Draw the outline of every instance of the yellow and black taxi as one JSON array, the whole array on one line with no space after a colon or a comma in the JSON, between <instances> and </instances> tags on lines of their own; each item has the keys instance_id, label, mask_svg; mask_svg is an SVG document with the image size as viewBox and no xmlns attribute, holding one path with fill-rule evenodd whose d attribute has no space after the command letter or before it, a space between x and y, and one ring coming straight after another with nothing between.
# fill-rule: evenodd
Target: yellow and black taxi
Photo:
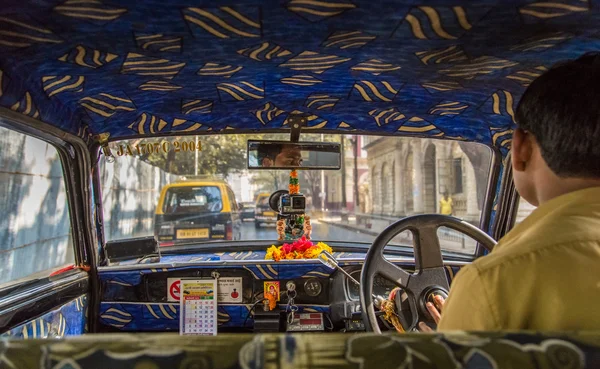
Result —
<instances>
[{"instance_id":1,"label":"yellow and black taxi","mask_svg":"<svg viewBox=\"0 0 600 369\"><path fill-rule=\"evenodd\" d=\"M232 240L239 239L241 234L241 226L240 207L236 201L234 193L228 183L222 180L210 178L211 179L187 179L166 185L161 191L159 200L154 219L154 233L161 246L170 246L180 243L186 243L191 241L218 240Z\"/></svg>"},{"instance_id":2,"label":"yellow and black taxi","mask_svg":"<svg viewBox=\"0 0 600 369\"><path fill-rule=\"evenodd\" d=\"M255 207L255 227L260 228L264 224L275 224L277 220L277 215L275 211L270 207L269 203L270 193L260 193L256 196Z\"/></svg>"},{"instance_id":3,"label":"yellow and black taxi","mask_svg":"<svg viewBox=\"0 0 600 369\"><path fill-rule=\"evenodd\" d=\"M241 211L241 215L242 221L249 220L254 220L255 218L255 203L253 202L243 202L245 203L241 203L242 208Z\"/></svg>"}]
</instances>

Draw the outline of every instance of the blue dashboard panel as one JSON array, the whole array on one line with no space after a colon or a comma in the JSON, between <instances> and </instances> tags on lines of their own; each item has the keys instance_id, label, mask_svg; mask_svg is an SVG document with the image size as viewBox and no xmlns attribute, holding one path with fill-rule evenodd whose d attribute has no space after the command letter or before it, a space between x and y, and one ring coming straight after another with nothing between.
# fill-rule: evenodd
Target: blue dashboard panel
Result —
<instances>
[{"instance_id":1,"label":"blue dashboard panel","mask_svg":"<svg viewBox=\"0 0 600 369\"><path fill-rule=\"evenodd\" d=\"M100 322L104 325L123 331L179 331L179 318L180 304L176 302L174 303L133 303L111 302L102 302L100 308ZM217 318L219 327L243 327L252 328L252 323L250 309L252 304L222 304L218 306ZM329 306L321 305L298 305L298 312L318 312L329 313ZM285 312L286 305L280 303L279 308Z\"/></svg>"},{"instance_id":2,"label":"blue dashboard panel","mask_svg":"<svg viewBox=\"0 0 600 369\"><path fill-rule=\"evenodd\" d=\"M297 264L284 262L280 263L264 260L265 252L236 252L234 253L196 254L180 255L168 255L161 257L160 264L178 264L227 261L237 261L248 260L247 263L236 265L219 265L218 268L242 268L250 272L256 280L272 280L317 277L328 277L334 272L316 260L312 263ZM139 269L132 271L109 271L100 273L100 278L102 282L107 284L107 290L117 290L122 286L127 287L138 285L144 275L152 273L180 270L198 269L197 265L180 265L176 267ZM364 258L364 254L356 253L334 253L337 258ZM120 262L120 266L144 264L144 260ZM206 265L202 268L216 268Z\"/></svg>"},{"instance_id":3,"label":"blue dashboard panel","mask_svg":"<svg viewBox=\"0 0 600 369\"><path fill-rule=\"evenodd\" d=\"M160 268L147 268L128 271L104 271L100 273L100 278L103 283L107 284L109 289L117 289L121 286L131 286L139 284L144 275L152 273L201 268L242 268L249 271L256 280L273 280L318 277L326 278L331 276L334 270L328 268L318 261L306 263L283 262L275 263L269 260L264 260L265 251L248 251L246 252L220 253L176 255L166 255L161 257ZM334 252L334 256L339 260L341 266L356 265L360 264L355 260L361 260L365 258L365 253ZM188 263L194 263L228 261L241 261L247 259L246 263L234 265L191 265ZM145 260L134 260L118 263L119 266L146 264ZM450 281L454 276L455 272L460 268L457 267L447 267L448 274ZM414 269L412 265L406 264L401 266L409 270ZM349 259L353 261L345 261Z\"/></svg>"},{"instance_id":4,"label":"blue dashboard panel","mask_svg":"<svg viewBox=\"0 0 600 369\"><path fill-rule=\"evenodd\" d=\"M88 306L87 295L82 295L41 316L21 325L17 326L3 334L2 337L9 337L25 339L41 338L65 336L74 336L81 335L87 330L87 308Z\"/></svg>"},{"instance_id":5,"label":"blue dashboard panel","mask_svg":"<svg viewBox=\"0 0 600 369\"><path fill-rule=\"evenodd\" d=\"M144 291L146 287L142 286L145 277L165 273L164 279L177 276L176 272L187 273L194 271L230 270L244 272L247 277L252 276L254 288L252 296L257 294L256 286L262 286L261 281L283 281L313 278L327 279L333 277L335 271L326 267L318 261L288 262L276 262L264 260L264 252L238 252L228 253L173 255L163 256L157 268L137 266L137 269L127 270L101 270L99 274L102 288L102 300L100 308L100 324L114 329L124 331L177 331L179 327L179 303L160 301L144 301L131 290ZM220 327L252 327L252 320L248 315L251 304L246 301L242 304L220 304L218 308L218 321ZM360 267L365 253L335 253L342 266ZM330 305L316 304L299 304L300 311L330 313ZM461 267L455 266L445 266L449 282L453 279ZM401 264L404 269L413 270L415 265ZM121 266L129 265L133 267L134 263L120 263ZM220 263L220 261L237 261L234 263ZM285 305L280 305L281 309L285 310Z\"/></svg>"}]
</instances>

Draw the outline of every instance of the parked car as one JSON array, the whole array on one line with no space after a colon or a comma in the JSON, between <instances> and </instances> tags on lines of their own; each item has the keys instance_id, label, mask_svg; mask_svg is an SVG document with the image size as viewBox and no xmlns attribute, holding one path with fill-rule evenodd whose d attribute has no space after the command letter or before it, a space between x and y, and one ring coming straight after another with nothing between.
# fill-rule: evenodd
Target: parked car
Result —
<instances>
[{"instance_id":1,"label":"parked car","mask_svg":"<svg viewBox=\"0 0 600 369\"><path fill-rule=\"evenodd\" d=\"M235 199L235 194L227 182L215 179L205 180L185 180L167 185L163 187L155 214L154 225L155 235L163 247L192 241L219 240L228 240L241 239L241 218L239 208Z\"/></svg>"},{"instance_id":2,"label":"parked car","mask_svg":"<svg viewBox=\"0 0 600 369\"><path fill-rule=\"evenodd\" d=\"M255 210L256 206L255 203L249 202L243 202L245 203L241 203L241 219L242 221L249 220L254 220L255 218Z\"/></svg>"}]
</instances>

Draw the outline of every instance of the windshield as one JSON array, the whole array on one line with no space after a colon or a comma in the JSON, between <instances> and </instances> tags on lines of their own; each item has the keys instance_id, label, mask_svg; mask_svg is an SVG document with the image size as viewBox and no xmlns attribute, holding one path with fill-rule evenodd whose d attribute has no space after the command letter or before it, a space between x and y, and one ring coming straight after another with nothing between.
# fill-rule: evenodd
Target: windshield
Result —
<instances>
[{"instance_id":1,"label":"windshield","mask_svg":"<svg viewBox=\"0 0 600 369\"><path fill-rule=\"evenodd\" d=\"M151 138L118 141L108 144L115 158L101 157L101 176L105 239L110 240L155 236L163 246L179 245L190 246L209 241L246 240L262 240L269 245L277 240L276 226L277 214L269 205L269 197L276 190L287 189L290 172L285 170L247 170L247 140L289 140L289 134L219 134L211 135ZM434 213L452 215L479 226L490 174L492 151L486 146L473 143L406 137L381 137L377 136L302 134L301 141L340 143L344 160L339 170L303 170L298 173L300 191L305 197L306 212L311 218L313 240L329 242L371 243L380 232L398 219L415 214ZM452 230L442 229L439 233L442 249L468 254L474 254L475 242ZM393 239L392 244L411 245L411 237L408 233Z\"/></svg>"}]
</instances>

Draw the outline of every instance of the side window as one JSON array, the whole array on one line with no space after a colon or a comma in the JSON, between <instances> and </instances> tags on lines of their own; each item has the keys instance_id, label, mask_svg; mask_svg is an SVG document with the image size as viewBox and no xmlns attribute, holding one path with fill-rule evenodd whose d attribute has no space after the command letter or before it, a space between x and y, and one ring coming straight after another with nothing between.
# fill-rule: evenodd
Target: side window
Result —
<instances>
[{"instance_id":1,"label":"side window","mask_svg":"<svg viewBox=\"0 0 600 369\"><path fill-rule=\"evenodd\" d=\"M0 126L0 287L23 279L48 277L54 270L74 264L74 256L69 212L62 166L57 150L46 142Z\"/></svg>"}]
</instances>

